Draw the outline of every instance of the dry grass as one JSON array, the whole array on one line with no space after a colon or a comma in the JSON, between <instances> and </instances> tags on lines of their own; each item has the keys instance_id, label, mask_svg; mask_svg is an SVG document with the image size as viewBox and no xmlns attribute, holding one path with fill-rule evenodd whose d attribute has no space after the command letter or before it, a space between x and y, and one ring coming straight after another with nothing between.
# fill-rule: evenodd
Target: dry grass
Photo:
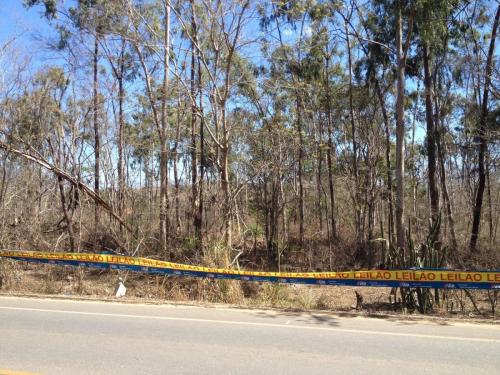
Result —
<instances>
[{"instance_id":1,"label":"dry grass","mask_svg":"<svg viewBox=\"0 0 500 375\"><path fill-rule=\"evenodd\" d=\"M357 307L360 312L377 313L403 313L401 306L391 292L391 288L346 287L303 285L291 285L245 282L230 280L221 280L182 278L139 274L125 271L107 270L78 269L62 266L36 265L7 260L0 260L1 291L5 293L37 294L71 296L86 296L98 298L113 298L118 278L122 277L127 288L127 298L148 301L171 301L213 303L222 303L247 307L263 307L300 310L354 311ZM473 295L480 312L476 311L469 297L462 291L451 290L441 292L441 305L434 310L433 315L444 316L485 317L497 319L500 317L499 308L493 316L491 309L491 291L489 296L487 291L474 291ZM362 306L356 306L356 291L363 297Z\"/></svg>"}]
</instances>

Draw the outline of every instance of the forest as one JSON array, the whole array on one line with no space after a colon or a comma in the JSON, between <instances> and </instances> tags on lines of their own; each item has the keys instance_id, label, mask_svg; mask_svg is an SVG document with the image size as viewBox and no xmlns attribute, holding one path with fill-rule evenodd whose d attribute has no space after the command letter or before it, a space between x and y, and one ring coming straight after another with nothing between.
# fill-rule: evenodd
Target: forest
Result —
<instances>
[{"instance_id":1,"label":"forest","mask_svg":"<svg viewBox=\"0 0 500 375\"><path fill-rule=\"evenodd\" d=\"M0 247L4 249L85 252L107 252L202 265L273 271L328 271L358 269L446 268L479 270L500 268L498 229L500 217L500 61L498 57L500 2L487 0L24 0L23 7L52 32L42 35L29 35L33 50L43 48L43 58L34 59L18 45L20 33L0 42ZM438 291L401 291L402 301L423 309L439 302Z\"/></svg>"}]
</instances>

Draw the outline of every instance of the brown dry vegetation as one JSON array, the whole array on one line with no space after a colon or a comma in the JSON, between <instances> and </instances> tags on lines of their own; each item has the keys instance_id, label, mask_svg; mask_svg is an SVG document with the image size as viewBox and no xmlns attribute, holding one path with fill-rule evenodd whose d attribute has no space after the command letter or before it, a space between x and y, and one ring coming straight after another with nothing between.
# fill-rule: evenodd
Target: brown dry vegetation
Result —
<instances>
[{"instance_id":1,"label":"brown dry vegetation","mask_svg":"<svg viewBox=\"0 0 500 375\"><path fill-rule=\"evenodd\" d=\"M70 298L96 298L100 300L118 300L113 296L120 276L127 287L126 301L135 301L161 303L169 302L204 303L220 303L249 308L273 308L302 311L317 310L336 312L356 312L362 314L415 314L415 310L405 308L400 302L399 293L390 288L346 287L291 285L188 278L184 279L119 271L79 269L62 266L35 265L7 260L0 260L0 293L10 295L14 294L52 296L58 296ZM462 290L445 290L440 292L441 304L429 315L442 317L477 318L500 319L500 312L495 301L500 298L498 290L496 298L491 291L474 292L473 301L468 294ZM362 303L358 300L361 295Z\"/></svg>"},{"instance_id":2,"label":"brown dry vegetation","mask_svg":"<svg viewBox=\"0 0 500 375\"><path fill-rule=\"evenodd\" d=\"M235 0L223 2L102 0L76 3L74 8L48 0L27 1L32 7L43 5L58 42L43 36L49 46L42 60L20 59L15 42L0 46L0 63L5 72L0 83L0 247L6 249L89 252L107 251L193 264L271 271L326 271L358 269L422 267L427 268L498 269L500 265L498 226L500 220L499 61L495 46L500 16L500 7L487 1L399 2L294 2ZM128 274L129 295L145 298L191 300L301 308L351 309L356 303L356 290L363 296L363 309L494 315L498 292L430 291L418 302L417 290L398 291L389 304L390 290L376 289L264 285L222 281L171 279ZM1 260L3 290L109 296L117 273L31 266Z\"/></svg>"}]
</instances>

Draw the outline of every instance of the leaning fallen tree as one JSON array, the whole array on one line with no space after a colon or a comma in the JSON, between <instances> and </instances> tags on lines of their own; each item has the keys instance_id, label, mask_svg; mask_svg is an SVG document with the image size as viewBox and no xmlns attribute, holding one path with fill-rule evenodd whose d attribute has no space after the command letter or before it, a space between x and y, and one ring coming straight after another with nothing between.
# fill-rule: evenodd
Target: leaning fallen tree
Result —
<instances>
[{"instance_id":1,"label":"leaning fallen tree","mask_svg":"<svg viewBox=\"0 0 500 375\"><path fill-rule=\"evenodd\" d=\"M0 141L0 147L8 152L18 155L43 167L52 172L57 176L65 180L90 197L99 206L105 210L125 228L131 233L133 233L132 228L126 224L122 218L117 214L114 211L111 206L92 189L80 181L76 179L63 170L51 163L42 156L40 155L35 155L31 153L17 149L4 142Z\"/></svg>"}]
</instances>

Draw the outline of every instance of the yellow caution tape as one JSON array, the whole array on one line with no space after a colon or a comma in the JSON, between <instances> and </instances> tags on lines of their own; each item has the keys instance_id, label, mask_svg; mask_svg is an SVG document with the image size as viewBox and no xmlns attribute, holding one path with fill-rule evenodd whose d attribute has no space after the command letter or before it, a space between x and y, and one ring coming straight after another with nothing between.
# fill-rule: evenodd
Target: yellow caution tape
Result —
<instances>
[{"instance_id":1,"label":"yellow caution tape","mask_svg":"<svg viewBox=\"0 0 500 375\"><path fill-rule=\"evenodd\" d=\"M145 258L106 254L74 253L57 253L26 251L10 251L0 250L0 257L36 262L103 268L123 269L141 272L156 273L183 276L205 277L221 279L235 279L251 281L263 281L289 283L340 285L375 286L390 287L398 286L403 287L460 288L500 289L500 272L478 271L424 270L379 270L328 272L268 272L215 268L175 263Z\"/></svg>"}]
</instances>

